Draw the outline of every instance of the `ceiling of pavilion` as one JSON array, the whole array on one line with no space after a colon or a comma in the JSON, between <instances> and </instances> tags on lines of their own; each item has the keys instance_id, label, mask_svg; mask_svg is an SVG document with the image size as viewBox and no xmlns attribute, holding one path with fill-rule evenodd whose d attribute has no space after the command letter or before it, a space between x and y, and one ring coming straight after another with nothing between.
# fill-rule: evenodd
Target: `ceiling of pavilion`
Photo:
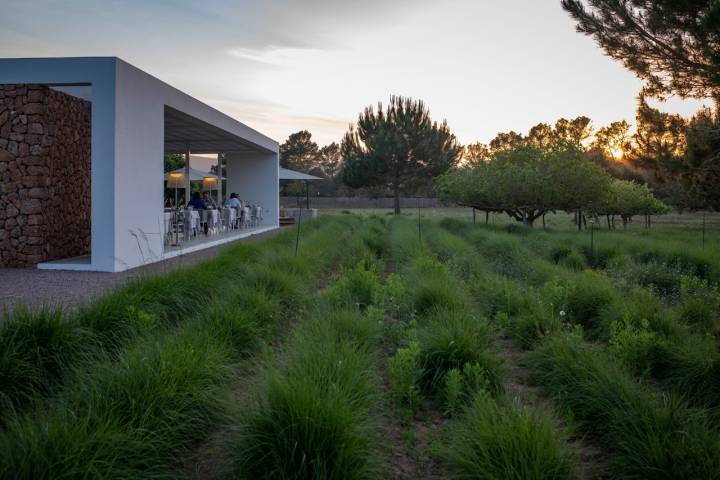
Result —
<instances>
[{"instance_id":1,"label":"ceiling of pavilion","mask_svg":"<svg viewBox=\"0 0 720 480\"><path fill-rule=\"evenodd\" d=\"M263 150L250 142L224 130L175 109L165 106L165 134L164 141L166 154L179 153L186 153L188 148L194 153L258 152Z\"/></svg>"}]
</instances>

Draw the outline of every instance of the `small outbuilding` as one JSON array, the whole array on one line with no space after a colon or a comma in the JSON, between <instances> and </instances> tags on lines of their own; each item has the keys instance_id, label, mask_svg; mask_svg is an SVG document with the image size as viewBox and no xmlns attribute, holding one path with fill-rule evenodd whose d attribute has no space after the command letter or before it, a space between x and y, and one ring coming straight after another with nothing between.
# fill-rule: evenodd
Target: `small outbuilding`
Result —
<instances>
[{"instance_id":1,"label":"small outbuilding","mask_svg":"<svg viewBox=\"0 0 720 480\"><path fill-rule=\"evenodd\" d=\"M117 272L279 227L279 181L278 142L115 57L86 58L46 58L0 59L0 266L36 266L47 269L67 269ZM217 154L225 182L219 182L216 198L223 200L229 192L236 193L250 213L244 216L242 207L226 215L222 210L200 220L214 223L202 233L188 221L194 218L176 207L172 212L165 208L164 155L183 154L186 159L185 191L190 192L191 154Z\"/></svg>"}]
</instances>

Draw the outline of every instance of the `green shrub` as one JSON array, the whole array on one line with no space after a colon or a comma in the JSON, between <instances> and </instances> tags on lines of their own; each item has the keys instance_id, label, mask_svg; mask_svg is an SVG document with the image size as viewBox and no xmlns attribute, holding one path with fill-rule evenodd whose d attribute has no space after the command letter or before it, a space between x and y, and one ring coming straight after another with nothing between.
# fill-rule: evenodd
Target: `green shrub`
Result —
<instances>
[{"instance_id":1,"label":"green shrub","mask_svg":"<svg viewBox=\"0 0 720 480\"><path fill-rule=\"evenodd\" d=\"M240 353L246 353L257 341L262 332L262 329L260 321L253 311L238 309L235 305L216 301L207 307L206 310L200 317L203 328L216 338L231 345Z\"/></svg>"},{"instance_id":2,"label":"green shrub","mask_svg":"<svg viewBox=\"0 0 720 480\"><path fill-rule=\"evenodd\" d=\"M709 333L713 335L720 335L720 291L717 287L713 287L705 280L692 276L684 276L680 278L679 293L679 297L677 309L680 320L696 329L699 333Z\"/></svg>"},{"instance_id":3,"label":"green shrub","mask_svg":"<svg viewBox=\"0 0 720 480\"><path fill-rule=\"evenodd\" d=\"M495 316L499 311L511 316L517 314L525 309L536 300L533 295L533 292L529 289L521 289L516 282L508 278L493 274L489 274L473 278L471 283L478 305L487 316Z\"/></svg>"},{"instance_id":4,"label":"green shrub","mask_svg":"<svg viewBox=\"0 0 720 480\"><path fill-rule=\"evenodd\" d=\"M227 366L230 362L228 351L210 336L197 330L176 337L149 339L137 347L119 356L117 360L95 364L91 370L78 372L74 382L46 409L14 419L0 435L0 478L135 478L162 474L176 459L174 455L183 448L187 448L204 437L211 427L224 416L217 386L226 383L229 372Z\"/></svg>"},{"instance_id":5,"label":"green shrub","mask_svg":"<svg viewBox=\"0 0 720 480\"><path fill-rule=\"evenodd\" d=\"M448 478L455 479L481 478L502 480L513 479L519 480L538 479L575 479L576 454L568 448L563 435L558 435L558 430L549 416L529 410L516 402L509 403L501 408L486 392L480 391L475 396L473 401L449 427L446 443L440 452L448 467Z\"/></svg>"},{"instance_id":6,"label":"green shrub","mask_svg":"<svg viewBox=\"0 0 720 480\"><path fill-rule=\"evenodd\" d=\"M150 276L131 281L126 285L79 308L76 321L81 326L94 332L108 349L121 348L139 335L147 334L149 327L157 328L177 324L197 311L198 306L211 300L216 290L213 286L221 276L214 263L210 265L204 263L196 267L179 269L168 275Z\"/></svg>"},{"instance_id":7,"label":"green shrub","mask_svg":"<svg viewBox=\"0 0 720 480\"><path fill-rule=\"evenodd\" d=\"M493 341L491 328L486 318L476 318L466 311L441 310L434 313L418 330L420 349L419 355L422 368L421 385L426 391L436 392L441 389L446 373L452 369L461 369L467 364L479 364L486 370L491 392L497 392L501 387L501 376L502 362L488 349Z\"/></svg>"},{"instance_id":8,"label":"green shrub","mask_svg":"<svg viewBox=\"0 0 720 480\"><path fill-rule=\"evenodd\" d=\"M371 224L364 232L362 239L365 245L374 255L376 257L381 258L386 252L387 248L386 227L384 222L379 218L378 221Z\"/></svg>"},{"instance_id":9,"label":"green shrub","mask_svg":"<svg viewBox=\"0 0 720 480\"><path fill-rule=\"evenodd\" d=\"M376 478L378 473L379 453L376 448L377 428L369 413L371 405L377 402L373 377L374 364L367 353L331 333L319 338L309 334L299 335L293 343L286 366L282 369L270 368L266 371L256 399L242 418L233 449L236 458L235 473L243 478L354 479ZM328 331L334 328L328 323Z\"/></svg>"},{"instance_id":10,"label":"green shrub","mask_svg":"<svg viewBox=\"0 0 720 480\"><path fill-rule=\"evenodd\" d=\"M509 321L507 329L512 337L517 340L524 349L532 349L546 336L553 334L562 330L563 324L560 316L551 314L541 308L536 307L535 309L524 312L514 317Z\"/></svg>"},{"instance_id":11,"label":"green shrub","mask_svg":"<svg viewBox=\"0 0 720 480\"><path fill-rule=\"evenodd\" d=\"M656 291L663 297L671 301L678 298L681 278L689 273L678 262L670 263L652 261L645 263L631 263L627 271L622 273L624 279L631 283L650 288Z\"/></svg>"},{"instance_id":12,"label":"green shrub","mask_svg":"<svg viewBox=\"0 0 720 480\"><path fill-rule=\"evenodd\" d=\"M652 356L656 349L658 340L656 334L650 330L648 321L644 318L638 322L627 316L619 320L613 321L610 326L609 352L617 358L622 364L636 375L644 375L651 370L653 363Z\"/></svg>"},{"instance_id":13,"label":"green shrub","mask_svg":"<svg viewBox=\"0 0 720 480\"><path fill-rule=\"evenodd\" d=\"M564 244L558 244L552 245L548 254L550 260L557 264L563 259L571 255L574 251L572 245L563 243Z\"/></svg>"},{"instance_id":14,"label":"green shrub","mask_svg":"<svg viewBox=\"0 0 720 480\"><path fill-rule=\"evenodd\" d=\"M619 261L620 255L616 247L612 246L594 244L592 251L589 245L582 245L580 249L586 263L593 268L598 269L605 269Z\"/></svg>"},{"instance_id":15,"label":"green shrub","mask_svg":"<svg viewBox=\"0 0 720 480\"><path fill-rule=\"evenodd\" d=\"M412 269L404 276L403 281L407 288L407 300L413 309L418 315L423 316L436 310L447 309L461 309L466 307L468 295L461 283L454 278L451 278L445 266L432 259L421 257L414 264Z\"/></svg>"},{"instance_id":16,"label":"green shrub","mask_svg":"<svg viewBox=\"0 0 720 480\"><path fill-rule=\"evenodd\" d=\"M453 415L460 411L462 406L472 400L476 393L481 391L486 392L491 389L491 376L486 368L482 365L478 363L466 363L461 370L457 368L450 369L446 374L444 378L444 383L442 391L442 397L445 407L445 413L448 415Z\"/></svg>"},{"instance_id":17,"label":"green shrub","mask_svg":"<svg viewBox=\"0 0 720 480\"><path fill-rule=\"evenodd\" d=\"M245 314L253 319L258 328L262 331L273 325L278 321L280 316L290 308L283 299L269 293L263 289L252 289L239 285L234 294L229 296L232 300L230 305L236 309L240 310ZM291 307L296 313L303 307L297 304Z\"/></svg>"},{"instance_id":18,"label":"green shrub","mask_svg":"<svg viewBox=\"0 0 720 480\"><path fill-rule=\"evenodd\" d=\"M571 319L592 331L601 330L600 318L603 311L616 300L616 294L610 283L609 279L604 275L590 271L585 271L573 277L573 281L568 290L567 297L568 314Z\"/></svg>"},{"instance_id":19,"label":"green shrub","mask_svg":"<svg viewBox=\"0 0 720 480\"><path fill-rule=\"evenodd\" d=\"M444 380L443 393L443 397L446 415L454 415L459 409L462 403L462 399L464 387L462 374L460 370L456 368L452 368L446 374Z\"/></svg>"},{"instance_id":20,"label":"green shrub","mask_svg":"<svg viewBox=\"0 0 720 480\"><path fill-rule=\"evenodd\" d=\"M21 307L15 309L12 318L0 318L0 425L4 422L16 407L26 406L38 396L46 396L60 379L68 367L81 358L85 349L92 349L98 342L91 332L68 320L61 311L44 308L34 311Z\"/></svg>"},{"instance_id":21,"label":"green shrub","mask_svg":"<svg viewBox=\"0 0 720 480\"><path fill-rule=\"evenodd\" d=\"M373 265L368 268L363 264L359 264L354 268L347 271L343 271L340 279L333 284L328 291L328 296L335 305L340 306L356 306L362 310L379 301L382 293L382 288L376 267Z\"/></svg>"},{"instance_id":22,"label":"green shrub","mask_svg":"<svg viewBox=\"0 0 720 480\"><path fill-rule=\"evenodd\" d=\"M588 267L583 256L577 252L573 251L568 255L559 260L558 264L564 267L574 271L581 271Z\"/></svg>"},{"instance_id":23,"label":"green shrub","mask_svg":"<svg viewBox=\"0 0 720 480\"><path fill-rule=\"evenodd\" d=\"M370 349L377 345L381 337L384 325L383 317L384 313L382 309L371 305L364 312L352 307L338 309L332 308L320 308L313 312L312 316L306 320L304 330L309 336L326 341L351 343L359 348Z\"/></svg>"},{"instance_id":24,"label":"green shrub","mask_svg":"<svg viewBox=\"0 0 720 480\"><path fill-rule=\"evenodd\" d=\"M293 303L300 300L301 286L301 282L299 278L284 271L280 267L274 268L269 268L263 266L258 268L254 268L246 274L247 282L245 287L264 292L269 296L274 298L278 298L289 304Z\"/></svg>"},{"instance_id":25,"label":"green shrub","mask_svg":"<svg viewBox=\"0 0 720 480\"><path fill-rule=\"evenodd\" d=\"M293 308L292 314L303 309L302 294L315 276L334 261L340 251L338 240L351 237L355 222L330 220L320 228L317 222L309 222L303 233L310 241L298 259L286 256L292 245L286 233L263 242L266 247L245 244L222 251L215 259L193 267L135 281L65 318L53 313L45 319L33 312L31 322L24 321L18 309L0 326L3 348L0 357L0 378L7 378L5 371L15 375L0 391L6 429L0 432L0 440L5 453L0 461L0 479L13 471L13 478L84 477L104 477L131 478L166 475L169 467L178 463L176 455L205 436L209 427L218 425L224 407L217 388L227 385L229 369L236 359L256 342L256 337ZM12 407L13 396L21 399L20 392L26 399Z\"/></svg>"},{"instance_id":26,"label":"green shrub","mask_svg":"<svg viewBox=\"0 0 720 480\"><path fill-rule=\"evenodd\" d=\"M400 405L406 405L414 415L420 405L421 397L419 385L423 370L420 358L420 347L417 341L410 341L408 346L398 349L394 355L389 359L388 366L389 377L395 401Z\"/></svg>"},{"instance_id":27,"label":"green shrub","mask_svg":"<svg viewBox=\"0 0 720 480\"><path fill-rule=\"evenodd\" d=\"M631 478L684 479L716 478L720 469L720 438L708 425L708 418L704 412L691 408L671 397L665 397L662 401L600 351L588 348L579 336L563 334L547 337L539 348L530 353L529 360L533 380L550 394L563 408L568 409L581 426L596 436L605 445L613 450L611 461L611 478Z\"/></svg>"},{"instance_id":28,"label":"green shrub","mask_svg":"<svg viewBox=\"0 0 720 480\"><path fill-rule=\"evenodd\" d=\"M526 249L522 247L518 239L510 237L499 237L493 236L485 239L479 249L479 251L487 261L490 266L497 272L510 277L521 279L526 277L531 271L529 266L531 257L529 253Z\"/></svg>"},{"instance_id":29,"label":"green shrub","mask_svg":"<svg viewBox=\"0 0 720 480\"><path fill-rule=\"evenodd\" d=\"M649 330L656 333L659 338L677 340L689 336L689 328L681 322L677 321L676 315L672 311L668 310L663 302L655 292L646 288L636 287L630 289L627 293L602 311L599 322L602 333L597 336L601 339L609 341L610 324L619 319L625 319L634 324L639 324L646 320Z\"/></svg>"},{"instance_id":30,"label":"green shrub","mask_svg":"<svg viewBox=\"0 0 720 480\"><path fill-rule=\"evenodd\" d=\"M680 341L668 341L660 342L653 367L653 375L679 395L696 405L711 408L717 417L720 406L720 353L717 348L717 344L713 337L692 335Z\"/></svg>"},{"instance_id":31,"label":"green shrub","mask_svg":"<svg viewBox=\"0 0 720 480\"><path fill-rule=\"evenodd\" d=\"M505 229L508 233L518 235L526 235L531 233L532 229L527 226L515 223L510 223L505 226Z\"/></svg>"}]
</instances>

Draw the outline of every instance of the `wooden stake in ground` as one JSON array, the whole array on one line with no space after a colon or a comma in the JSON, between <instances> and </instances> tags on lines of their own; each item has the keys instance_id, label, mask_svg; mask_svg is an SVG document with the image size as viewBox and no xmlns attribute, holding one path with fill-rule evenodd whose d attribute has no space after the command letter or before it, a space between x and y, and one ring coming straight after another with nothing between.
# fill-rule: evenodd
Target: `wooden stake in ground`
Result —
<instances>
[{"instance_id":1,"label":"wooden stake in ground","mask_svg":"<svg viewBox=\"0 0 720 480\"><path fill-rule=\"evenodd\" d=\"M300 206L299 209L298 219L296 240L295 247L295 256L297 256L299 243L300 233L300 225L302 217L302 206Z\"/></svg>"}]
</instances>

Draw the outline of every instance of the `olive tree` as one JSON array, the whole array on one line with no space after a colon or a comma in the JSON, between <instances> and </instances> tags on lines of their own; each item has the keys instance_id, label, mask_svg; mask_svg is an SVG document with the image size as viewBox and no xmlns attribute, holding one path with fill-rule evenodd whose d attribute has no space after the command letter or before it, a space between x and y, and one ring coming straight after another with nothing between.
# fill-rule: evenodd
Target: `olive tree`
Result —
<instances>
[{"instance_id":1,"label":"olive tree","mask_svg":"<svg viewBox=\"0 0 720 480\"><path fill-rule=\"evenodd\" d=\"M581 150L568 143L561 148L543 149L526 145L518 145L496 152L489 161L464 166L451 170L439 178L437 184L439 194L444 200L486 211L503 212L518 221L530 226L545 213L558 210L571 211L594 210L599 206L610 183L609 176L597 165L585 159Z\"/></svg>"}]
</instances>

